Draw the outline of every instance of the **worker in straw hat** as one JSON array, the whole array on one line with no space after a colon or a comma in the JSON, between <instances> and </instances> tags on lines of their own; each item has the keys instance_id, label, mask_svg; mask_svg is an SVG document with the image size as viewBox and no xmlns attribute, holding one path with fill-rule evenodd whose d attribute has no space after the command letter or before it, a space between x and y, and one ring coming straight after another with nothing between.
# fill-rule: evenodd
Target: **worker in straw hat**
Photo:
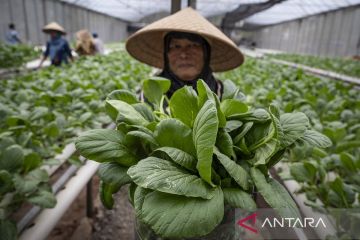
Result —
<instances>
[{"instance_id":1,"label":"worker in straw hat","mask_svg":"<svg viewBox=\"0 0 360 240\"><path fill-rule=\"evenodd\" d=\"M48 57L50 57L51 63L51 64L55 66L59 66L63 63L68 63L68 58L73 59L69 45L66 39L65 39L61 36L66 34L64 28L57 23L56 22L52 22L47 25L42 29L44 33L48 34L50 35L50 39L47 43L46 45L46 49L39 65L39 69L41 67L43 63L47 58Z\"/></svg>"},{"instance_id":2,"label":"worker in straw hat","mask_svg":"<svg viewBox=\"0 0 360 240\"><path fill-rule=\"evenodd\" d=\"M163 69L159 76L172 80L171 81L171 86L166 95L170 98L176 90L186 85L189 85L196 89L196 83L198 79L202 79L207 83L211 90L221 96L222 90L222 84L214 78L213 71L216 72L226 71L240 66L244 62L244 57L234 42L208 21L194 10L189 7L146 26L135 33L126 41L126 48L130 55L140 61L152 66Z\"/></svg>"},{"instance_id":3,"label":"worker in straw hat","mask_svg":"<svg viewBox=\"0 0 360 240\"><path fill-rule=\"evenodd\" d=\"M95 55L96 53L96 49L94 41L92 36L88 30L84 29L82 29L76 33L76 46L75 50L78 54L80 56L91 55Z\"/></svg>"}]
</instances>

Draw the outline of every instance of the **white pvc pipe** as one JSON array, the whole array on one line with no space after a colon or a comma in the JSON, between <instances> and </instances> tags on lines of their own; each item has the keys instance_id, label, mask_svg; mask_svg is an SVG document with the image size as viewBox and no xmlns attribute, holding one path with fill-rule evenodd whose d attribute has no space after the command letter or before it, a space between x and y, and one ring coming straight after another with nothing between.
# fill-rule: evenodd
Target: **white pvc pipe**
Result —
<instances>
[{"instance_id":1,"label":"white pvc pipe","mask_svg":"<svg viewBox=\"0 0 360 240\"><path fill-rule=\"evenodd\" d=\"M311 73L322 76L340 80L350 83L354 83L355 84L360 85L360 79L358 78L349 76L326 70L311 67L304 65L286 61L278 59L275 59L269 58L269 61L272 62L289 66L304 70ZM262 58L264 57L264 53L269 53L273 54L277 52L276 51L263 49L256 49L256 51L252 50L253 49L242 48L241 51L246 55L256 58Z\"/></svg>"},{"instance_id":2,"label":"white pvc pipe","mask_svg":"<svg viewBox=\"0 0 360 240\"><path fill-rule=\"evenodd\" d=\"M34 221L34 225L26 230L20 235L19 240L41 240L45 239L56 225L63 215L69 208L73 201L75 200L79 193L86 185L91 178L96 172L99 166L99 163L92 161L88 160L85 165L80 168L75 176L71 178L65 186L64 190L60 191L56 196L57 200L57 203L55 207L51 209L44 209L37 217Z\"/></svg>"},{"instance_id":3,"label":"white pvc pipe","mask_svg":"<svg viewBox=\"0 0 360 240\"><path fill-rule=\"evenodd\" d=\"M325 224L326 228L324 228L322 224L319 224L316 228L315 226L314 230L320 239L326 239L326 235L331 235L336 236L336 231L333 223L328 216L318 212L316 212L310 207L305 205L305 201L307 200L306 196L304 193L298 194L293 194L300 189L300 185L294 180L285 180L283 182L285 186L296 202L299 207L301 212L304 214L305 218L307 217L311 217L316 219L317 220L321 218ZM280 162L274 168L278 170L280 168L284 169L288 171L288 167L284 164Z\"/></svg>"},{"instance_id":4,"label":"white pvc pipe","mask_svg":"<svg viewBox=\"0 0 360 240\"><path fill-rule=\"evenodd\" d=\"M360 85L360 79L358 78L352 77L337 73L325 70L315 68L307 66L300 64L289 62L282 60L274 59L270 59L271 62L278 63L289 66L302 69L309 72L323 76L331 78L336 79L355 84Z\"/></svg>"}]
</instances>

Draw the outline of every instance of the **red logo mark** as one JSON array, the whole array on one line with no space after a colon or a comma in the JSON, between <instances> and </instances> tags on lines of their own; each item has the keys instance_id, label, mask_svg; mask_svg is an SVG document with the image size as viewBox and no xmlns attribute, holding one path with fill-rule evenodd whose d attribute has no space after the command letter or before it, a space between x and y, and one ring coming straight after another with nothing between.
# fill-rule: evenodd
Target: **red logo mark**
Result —
<instances>
[{"instance_id":1,"label":"red logo mark","mask_svg":"<svg viewBox=\"0 0 360 240\"><path fill-rule=\"evenodd\" d=\"M257 230L254 228L250 226L244 224L244 222L245 222L249 220L253 226L254 224L255 226L256 218L257 214L255 213L253 214L252 214L246 217L246 218L241 219L236 223L239 225L255 233L257 233Z\"/></svg>"}]
</instances>

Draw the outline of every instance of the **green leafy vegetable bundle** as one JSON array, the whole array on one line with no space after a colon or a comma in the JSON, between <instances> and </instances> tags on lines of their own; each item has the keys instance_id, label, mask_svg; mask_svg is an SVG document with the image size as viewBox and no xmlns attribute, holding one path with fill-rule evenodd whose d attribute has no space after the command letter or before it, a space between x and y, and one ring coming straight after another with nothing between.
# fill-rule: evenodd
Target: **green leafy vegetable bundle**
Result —
<instances>
[{"instance_id":1,"label":"green leafy vegetable bundle","mask_svg":"<svg viewBox=\"0 0 360 240\"><path fill-rule=\"evenodd\" d=\"M116 129L95 129L84 133L76 140L76 147L84 157L101 162L99 173L101 180L100 192L103 203L108 209L113 207L113 195L124 185L131 182L129 196L139 220L149 226L159 236L173 238L183 238L203 236L211 232L224 218L224 205L253 211L257 208L252 196L254 189L262 195L268 204L284 217L299 217L298 209L285 188L269 176L268 170L277 163L288 149L306 142L322 148L332 144L327 137L309 128L309 119L301 112L281 114L275 105L271 105L268 110L251 108L241 100L241 95L232 82L226 82L222 101L213 93L203 81L199 80L197 86L197 92L191 87L184 87L176 91L167 104L167 112L163 107L166 100L164 93L170 88L170 81L157 78L146 80L143 85L144 94L148 103L139 102L134 94L125 90L118 90L111 93L106 100L106 112L116 123Z\"/></svg>"},{"instance_id":2,"label":"green leafy vegetable bundle","mask_svg":"<svg viewBox=\"0 0 360 240\"><path fill-rule=\"evenodd\" d=\"M19 67L28 61L36 58L40 56L41 52L42 51L36 50L34 50L34 48L30 46L23 44L15 45L11 45L5 44L0 42L0 68L6 68Z\"/></svg>"}]
</instances>

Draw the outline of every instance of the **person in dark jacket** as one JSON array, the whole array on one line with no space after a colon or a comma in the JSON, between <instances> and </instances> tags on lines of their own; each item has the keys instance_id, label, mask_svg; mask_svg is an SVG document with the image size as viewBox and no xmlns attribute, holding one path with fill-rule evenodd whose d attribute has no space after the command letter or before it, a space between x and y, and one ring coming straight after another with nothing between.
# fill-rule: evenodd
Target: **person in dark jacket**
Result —
<instances>
[{"instance_id":1,"label":"person in dark jacket","mask_svg":"<svg viewBox=\"0 0 360 240\"><path fill-rule=\"evenodd\" d=\"M6 43L13 45L22 43L21 38L20 40L19 35L17 31L16 32L15 24L11 23L8 25L9 29L8 32L6 34Z\"/></svg>"},{"instance_id":2,"label":"person in dark jacket","mask_svg":"<svg viewBox=\"0 0 360 240\"><path fill-rule=\"evenodd\" d=\"M40 62L39 67L40 68L45 60L46 60L49 56L51 61L51 65L58 66L62 65L64 63L68 63L68 59L72 60L73 62L73 58L69 44L66 39L65 40L62 36L66 33L63 27L61 27L58 23L54 22L53 22L43 27L43 32L50 35L50 39L47 43L46 45L46 49Z\"/></svg>"},{"instance_id":3,"label":"person in dark jacket","mask_svg":"<svg viewBox=\"0 0 360 240\"><path fill-rule=\"evenodd\" d=\"M136 59L149 65L162 69L160 76L171 80L171 86L166 95L170 98L175 91L186 85L191 85L196 90L197 81L201 79L205 81L212 91L216 92L221 98L222 87L221 82L216 80L212 72L219 72L229 70L239 66L243 63L244 58L241 52L234 42L213 25L191 8L187 8L170 16L166 17L146 26L135 33L126 41L126 50Z\"/></svg>"}]
</instances>

